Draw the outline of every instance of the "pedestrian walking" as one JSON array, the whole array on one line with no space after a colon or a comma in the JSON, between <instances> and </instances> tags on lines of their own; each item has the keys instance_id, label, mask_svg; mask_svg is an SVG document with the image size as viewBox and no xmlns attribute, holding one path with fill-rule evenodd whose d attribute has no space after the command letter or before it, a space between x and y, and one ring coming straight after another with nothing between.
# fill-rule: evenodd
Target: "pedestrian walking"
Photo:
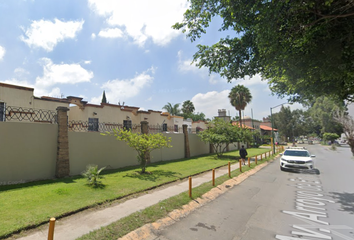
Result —
<instances>
[{"instance_id":1,"label":"pedestrian walking","mask_svg":"<svg viewBox=\"0 0 354 240\"><path fill-rule=\"evenodd\" d=\"M244 145L243 144L240 150L239 149L239 154L241 158L243 165L245 165L245 159L248 154L245 148L244 149Z\"/></svg>"}]
</instances>

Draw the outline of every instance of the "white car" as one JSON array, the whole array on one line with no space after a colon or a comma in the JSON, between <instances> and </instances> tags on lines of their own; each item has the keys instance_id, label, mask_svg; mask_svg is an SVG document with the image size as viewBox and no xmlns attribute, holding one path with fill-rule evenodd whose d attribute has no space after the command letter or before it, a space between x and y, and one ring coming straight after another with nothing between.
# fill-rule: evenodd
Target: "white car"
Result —
<instances>
[{"instance_id":1,"label":"white car","mask_svg":"<svg viewBox=\"0 0 354 240\"><path fill-rule=\"evenodd\" d=\"M316 155L310 155L310 154L305 148L301 147L288 147L284 152L284 153L279 154L281 155L280 162L280 168L282 171L287 169L298 170L302 169L309 170L313 169L314 167L314 162L312 158L316 157L314 156Z\"/></svg>"}]
</instances>

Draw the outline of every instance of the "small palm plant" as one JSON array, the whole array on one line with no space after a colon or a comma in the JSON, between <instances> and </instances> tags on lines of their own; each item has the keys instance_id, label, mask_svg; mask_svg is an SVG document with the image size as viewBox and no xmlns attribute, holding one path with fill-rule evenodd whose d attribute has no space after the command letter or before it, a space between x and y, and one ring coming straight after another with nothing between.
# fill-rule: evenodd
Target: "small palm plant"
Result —
<instances>
[{"instance_id":1,"label":"small palm plant","mask_svg":"<svg viewBox=\"0 0 354 240\"><path fill-rule=\"evenodd\" d=\"M82 171L82 176L84 176L87 180L89 185L91 185L95 187L99 186L101 184L101 180L100 182L99 179L103 179L105 177L101 176L100 175L101 171L102 171L106 168L104 167L103 167L99 169L97 165L89 165L85 168L87 169L83 172Z\"/></svg>"}]
</instances>

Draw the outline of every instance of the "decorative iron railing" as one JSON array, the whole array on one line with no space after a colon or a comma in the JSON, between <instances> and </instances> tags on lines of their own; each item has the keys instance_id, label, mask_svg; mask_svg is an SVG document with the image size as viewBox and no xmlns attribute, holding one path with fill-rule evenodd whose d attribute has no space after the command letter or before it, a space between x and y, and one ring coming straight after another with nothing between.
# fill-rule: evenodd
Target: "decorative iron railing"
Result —
<instances>
[{"instance_id":1,"label":"decorative iron railing","mask_svg":"<svg viewBox=\"0 0 354 240\"><path fill-rule=\"evenodd\" d=\"M171 132L178 133L182 133L183 131L184 130L180 127L176 126L168 126L164 124L160 125L159 124L155 125L149 125L149 133L173 133Z\"/></svg>"},{"instance_id":2,"label":"decorative iron railing","mask_svg":"<svg viewBox=\"0 0 354 240\"><path fill-rule=\"evenodd\" d=\"M4 108L0 108L0 116L1 114L0 120L3 121L17 121L24 122L28 121L29 122L50 123L57 123L57 113L56 111L40 109L27 108L10 106L2 107Z\"/></svg>"},{"instance_id":3,"label":"decorative iron railing","mask_svg":"<svg viewBox=\"0 0 354 240\"><path fill-rule=\"evenodd\" d=\"M68 122L68 127L69 131L80 132L113 132L113 129L130 129L135 133L140 133L141 131L141 125L139 124L133 124L129 126L124 126L123 124L117 123L110 123L98 122L80 121L72 120Z\"/></svg>"}]
</instances>

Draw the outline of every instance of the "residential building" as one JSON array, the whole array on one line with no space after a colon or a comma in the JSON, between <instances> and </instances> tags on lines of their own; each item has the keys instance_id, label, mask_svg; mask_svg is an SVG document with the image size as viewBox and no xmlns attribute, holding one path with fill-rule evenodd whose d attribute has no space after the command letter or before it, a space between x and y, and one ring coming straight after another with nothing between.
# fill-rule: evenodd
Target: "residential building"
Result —
<instances>
[{"instance_id":1,"label":"residential building","mask_svg":"<svg viewBox=\"0 0 354 240\"><path fill-rule=\"evenodd\" d=\"M54 121L55 114L56 110L59 106L69 107L70 101L66 99L47 97L36 97L33 95L34 89L26 87L2 83L0 83L0 121L6 121L6 119L10 119L13 121L21 121L26 122L30 121L35 122L47 122Z\"/></svg>"}]
</instances>

